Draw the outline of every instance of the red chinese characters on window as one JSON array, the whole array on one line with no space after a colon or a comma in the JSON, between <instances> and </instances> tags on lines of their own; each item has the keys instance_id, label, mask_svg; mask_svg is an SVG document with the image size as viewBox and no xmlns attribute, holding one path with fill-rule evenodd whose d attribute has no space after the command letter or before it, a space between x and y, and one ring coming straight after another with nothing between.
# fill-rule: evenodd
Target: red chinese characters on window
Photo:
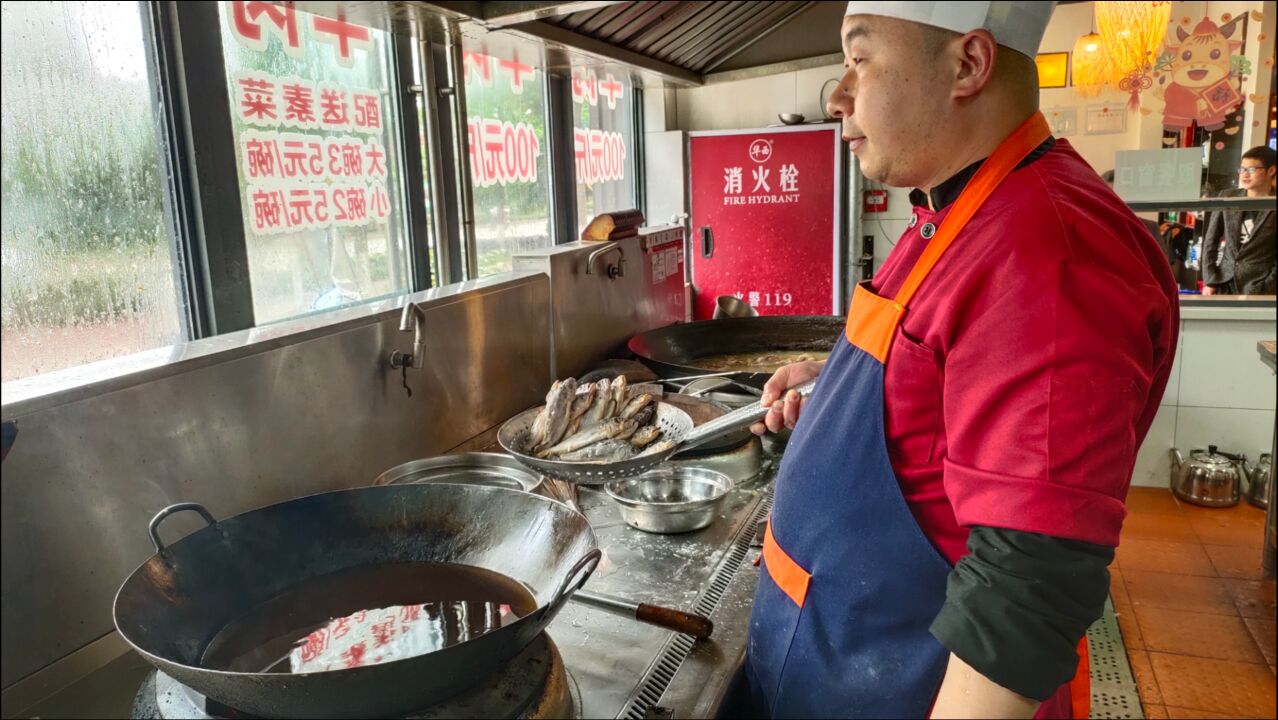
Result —
<instances>
[{"instance_id":1,"label":"red chinese characters on window","mask_svg":"<svg viewBox=\"0 0 1278 720\"><path fill-rule=\"evenodd\" d=\"M266 74L248 71L237 74L235 81L237 96L236 107L240 119L247 123L257 125L272 125L277 124L278 115L276 109L277 104L276 99L277 85L274 77Z\"/></svg>"},{"instance_id":2,"label":"red chinese characters on window","mask_svg":"<svg viewBox=\"0 0 1278 720\"><path fill-rule=\"evenodd\" d=\"M379 175L383 177L387 175L386 167L384 162L385 156L385 152L381 145L377 141L373 140L365 146L365 156L366 162L364 168L366 175L373 176Z\"/></svg>"},{"instance_id":3,"label":"red chinese characters on window","mask_svg":"<svg viewBox=\"0 0 1278 720\"><path fill-rule=\"evenodd\" d=\"M259 234L272 234L279 231L283 228L284 212L284 204L283 193L277 190L273 191L258 188L251 191L254 230ZM312 637L316 634L312 633Z\"/></svg>"},{"instance_id":4,"label":"red chinese characters on window","mask_svg":"<svg viewBox=\"0 0 1278 720\"><path fill-rule=\"evenodd\" d=\"M533 76L534 72L534 68L528 64L520 62L517 54L510 60L499 60L498 65L503 71L509 75L512 92L516 94L522 94L524 88L525 76Z\"/></svg>"},{"instance_id":5,"label":"red chinese characters on window","mask_svg":"<svg viewBox=\"0 0 1278 720\"><path fill-rule=\"evenodd\" d=\"M374 93L352 92L351 96L354 109L353 129L357 131L375 133L379 133L382 129L379 101L379 96Z\"/></svg>"},{"instance_id":6,"label":"red chinese characters on window","mask_svg":"<svg viewBox=\"0 0 1278 720\"><path fill-rule=\"evenodd\" d=\"M592 106L597 106L599 90L597 77L593 71L574 72L570 82L573 102L577 104L587 103Z\"/></svg>"},{"instance_id":7,"label":"red chinese characters on window","mask_svg":"<svg viewBox=\"0 0 1278 720\"><path fill-rule=\"evenodd\" d=\"M368 212L375 218L379 220L384 220L389 216L390 210L390 204L384 183L376 183L371 186L367 195Z\"/></svg>"},{"instance_id":8,"label":"red chinese characters on window","mask_svg":"<svg viewBox=\"0 0 1278 720\"><path fill-rule=\"evenodd\" d=\"M463 64L465 75L465 82L470 82L472 78L479 82L484 87L491 87L493 80L491 58L484 53L472 51L463 51Z\"/></svg>"},{"instance_id":9,"label":"red chinese characters on window","mask_svg":"<svg viewBox=\"0 0 1278 720\"><path fill-rule=\"evenodd\" d=\"M397 635L396 620L395 615L387 615L380 621L371 625L370 629L370 633L373 637L373 647L378 648L382 647L390 643L393 638Z\"/></svg>"},{"instance_id":10,"label":"red chinese characters on window","mask_svg":"<svg viewBox=\"0 0 1278 720\"><path fill-rule=\"evenodd\" d=\"M279 38L286 53L292 57L299 58L303 55L298 29L296 13L291 3L281 5L271 2L243 2L238 0L231 2L231 27L237 40L247 48L260 52L268 49L270 33Z\"/></svg>"},{"instance_id":11,"label":"red chinese characters on window","mask_svg":"<svg viewBox=\"0 0 1278 720\"><path fill-rule=\"evenodd\" d=\"M348 104L349 91L331 85L321 84L319 89L321 113L320 122L321 126L327 129L349 129L351 125Z\"/></svg>"},{"instance_id":12,"label":"red chinese characters on window","mask_svg":"<svg viewBox=\"0 0 1278 720\"><path fill-rule=\"evenodd\" d=\"M607 100L607 105L610 110L615 110L618 101L622 96L624 88L623 84L615 79L610 72L604 81L599 84L599 94Z\"/></svg>"},{"instance_id":13,"label":"red chinese characters on window","mask_svg":"<svg viewBox=\"0 0 1278 720\"><path fill-rule=\"evenodd\" d=\"M312 17L312 27L315 33L316 39L334 44L337 49L337 63L344 67L351 67L353 63L353 48L358 47L368 51L371 47L371 35L368 27L347 22L344 10L339 7L336 19L316 15Z\"/></svg>"},{"instance_id":14,"label":"red chinese characters on window","mask_svg":"<svg viewBox=\"0 0 1278 720\"><path fill-rule=\"evenodd\" d=\"M514 124L493 119L471 118L468 123L469 152L473 183L480 187L489 187L496 184L505 185L513 183L536 183L538 175L538 158L540 154L540 143L533 128L525 123Z\"/></svg>"},{"instance_id":15,"label":"red chinese characters on window","mask_svg":"<svg viewBox=\"0 0 1278 720\"><path fill-rule=\"evenodd\" d=\"M284 124L302 128L314 128L317 124L317 118L315 112L315 97L314 88L311 84L301 80L291 79L282 83L282 98L284 105Z\"/></svg>"},{"instance_id":16,"label":"red chinese characters on window","mask_svg":"<svg viewBox=\"0 0 1278 720\"><path fill-rule=\"evenodd\" d=\"M577 184L591 184L602 182L623 180L625 176L627 151L624 138L620 133L592 129L574 128L574 160Z\"/></svg>"}]
</instances>

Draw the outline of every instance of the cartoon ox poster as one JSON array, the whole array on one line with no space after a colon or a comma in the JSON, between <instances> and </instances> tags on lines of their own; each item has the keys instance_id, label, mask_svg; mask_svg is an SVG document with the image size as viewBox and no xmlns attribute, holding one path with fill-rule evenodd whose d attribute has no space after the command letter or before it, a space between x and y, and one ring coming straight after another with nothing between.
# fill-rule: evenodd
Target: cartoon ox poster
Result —
<instances>
[{"instance_id":1,"label":"cartoon ox poster","mask_svg":"<svg viewBox=\"0 0 1278 720\"><path fill-rule=\"evenodd\" d=\"M1160 87L1156 94L1162 95L1165 101L1163 123L1165 131L1180 132L1195 122L1206 131L1220 130L1225 125L1226 117L1242 103L1244 97L1239 90L1243 75L1248 71L1246 58L1233 54L1242 47L1245 13L1231 19L1226 15L1219 25L1206 16L1190 31L1186 30L1187 18L1170 33L1165 43L1166 52L1160 57L1156 70Z\"/></svg>"}]
</instances>

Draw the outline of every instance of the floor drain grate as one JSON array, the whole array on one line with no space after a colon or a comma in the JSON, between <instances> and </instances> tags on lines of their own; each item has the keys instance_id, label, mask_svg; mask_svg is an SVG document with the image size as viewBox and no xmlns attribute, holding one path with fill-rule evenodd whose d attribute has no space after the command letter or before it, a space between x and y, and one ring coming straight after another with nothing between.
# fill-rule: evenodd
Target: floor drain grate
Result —
<instances>
[{"instance_id":1,"label":"floor drain grate","mask_svg":"<svg viewBox=\"0 0 1278 720\"><path fill-rule=\"evenodd\" d=\"M1117 621L1112 601L1107 600L1103 616L1087 632L1091 679L1091 718L1135 718L1141 720L1145 717Z\"/></svg>"}]
</instances>

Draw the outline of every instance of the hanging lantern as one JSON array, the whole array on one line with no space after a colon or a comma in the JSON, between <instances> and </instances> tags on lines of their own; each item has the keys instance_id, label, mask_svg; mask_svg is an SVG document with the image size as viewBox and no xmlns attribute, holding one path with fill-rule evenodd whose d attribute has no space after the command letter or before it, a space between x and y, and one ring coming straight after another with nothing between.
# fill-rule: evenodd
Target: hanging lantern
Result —
<instances>
[{"instance_id":1,"label":"hanging lantern","mask_svg":"<svg viewBox=\"0 0 1278 720\"><path fill-rule=\"evenodd\" d=\"M1110 62L1103 48L1101 36L1094 32L1081 36L1076 42L1071 59L1072 82L1076 93L1083 97L1093 97L1099 94L1111 80Z\"/></svg>"},{"instance_id":2,"label":"hanging lantern","mask_svg":"<svg viewBox=\"0 0 1278 720\"><path fill-rule=\"evenodd\" d=\"M1171 15L1171 2L1100 1L1095 3L1095 21L1101 40L1101 49L1108 58L1110 66L1109 84L1131 94L1129 105L1132 110L1139 106L1139 95L1147 85L1139 79L1152 70L1162 49Z\"/></svg>"}]
</instances>

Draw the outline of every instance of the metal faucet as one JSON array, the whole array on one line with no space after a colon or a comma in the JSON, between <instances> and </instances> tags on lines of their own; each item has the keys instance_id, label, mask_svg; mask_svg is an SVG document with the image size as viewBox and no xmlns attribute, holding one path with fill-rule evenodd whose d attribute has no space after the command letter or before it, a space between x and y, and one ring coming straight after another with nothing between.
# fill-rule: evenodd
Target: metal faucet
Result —
<instances>
[{"instance_id":1,"label":"metal faucet","mask_svg":"<svg viewBox=\"0 0 1278 720\"><path fill-rule=\"evenodd\" d=\"M411 353L406 353L396 350L391 353L390 362L391 367L395 369L410 367L414 369L420 369L424 366L425 348L424 327L425 313L423 309L414 303L410 302L403 307L399 329L403 332L413 332L414 336L413 349Z\"/></svg>"},{"instance_id":2,"label":"metal faucet","mask_svg":"<svg viewBox=\"0 0 1278 720\"><path fill-rule=\"evenodd\" d=\"M625 257L624 252L618 244L614 242L604 247L598 249L594 251L588 256L586 264L586 275L594 275L594 267L597 259L615 250L618 254L618 260L616 264L609 264L605 272L610 279L615 279L624 276Z\"/></svg>"}]
</instances>

